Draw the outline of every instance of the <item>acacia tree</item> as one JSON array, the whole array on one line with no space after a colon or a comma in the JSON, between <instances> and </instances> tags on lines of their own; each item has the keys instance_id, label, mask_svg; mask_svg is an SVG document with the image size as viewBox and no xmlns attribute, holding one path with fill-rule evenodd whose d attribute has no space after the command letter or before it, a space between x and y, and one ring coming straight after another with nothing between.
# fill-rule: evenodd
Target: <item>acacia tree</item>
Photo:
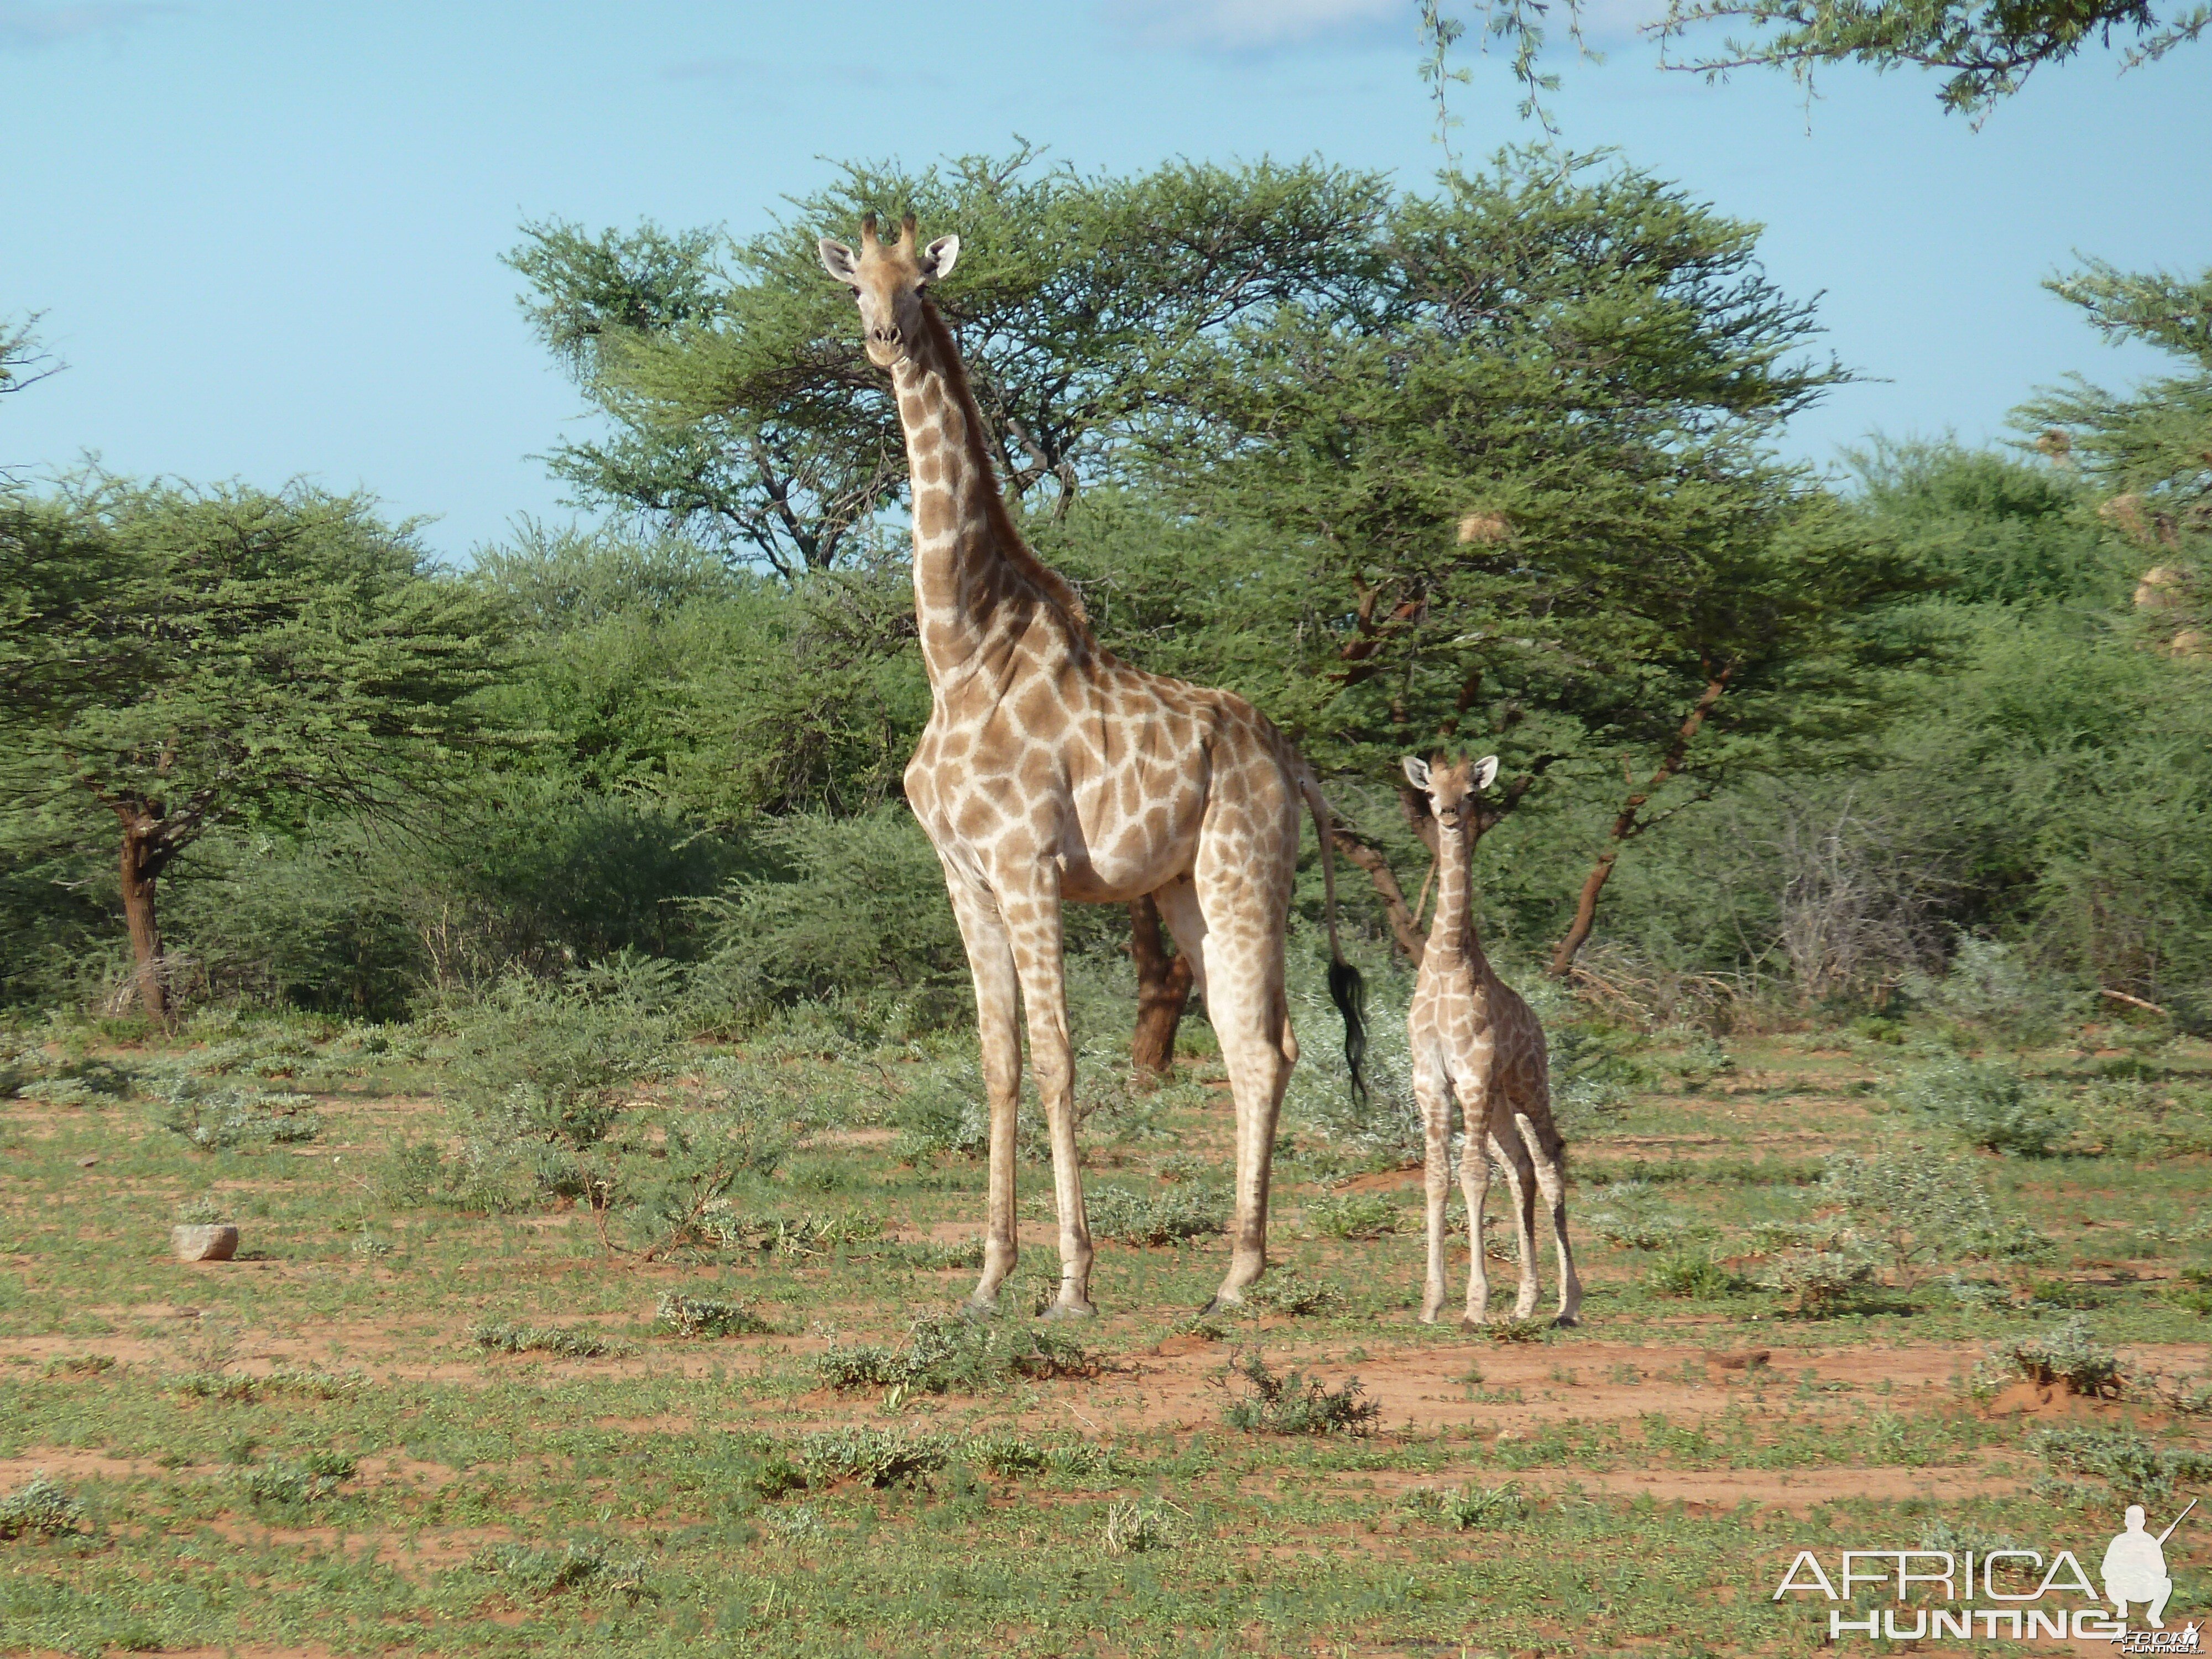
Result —
<instances>
[{"instance_id":1,"label":"acacia tree","mask_svg":"<svg viewBox=\"0 0 2212 1659\"><path fill-rule=\"evenodd\" d=\"M407 530L379 523L367 501L296 487L274 495L237 486L206 490L92 478L48 499L9 496L0 509L0 785L19 832L32 817L47 836L91 836L102 819L117 836L120 896L133 951L135 995L148 1016L165 1014L168 994L155 896L163 872L202 835L223 820L294 820L316 802L381 814L439 785L441 770L484 736L470 699L496 672L489 611L474 588L434 577Z\"/></svg>"},{"instance_id":2,"label":"acacia tree","mask_svg":"<svg viewBox=\"0 0 2212 1659\"><path fill-rule=\"evenodd\" d=\"M1762 32L1746 39L1728 38L1717 49L1673 67L1717 77L1737 67L1784 67L1807 85L1819 66L1854 61L1883 71L1906 64L1948 73L1937 96L1945 110L1984 118L1996 102L2018 91L2034 69L2069 59L2087 46L2130 42L2124 67L2137 67L2199 37L2212 20L2212 4L2162 3L2160 0L1670 0L1665 17L1648 28L1665 46L1714 23L1734 24Z\"/></svg>"},{"instance_id":3,"label":"acacia tree","mask_svg":"<svg viewBox=\"0 0 2212 1659\"><path fill-rule=\"evenodd\" d=\"M1345 281L1388 194L1379 178L1312 165L1226 169L1183 163L1129 179L1041 166L1039 151L1027 145L1002 158L968 157L915 173L891 165L848 164L830 187L795 202L787 223L741 243L708 231L586 232L558 221L528 225L507 262L532 285L525 312L617 431L607 441L563 445L550 459L586 501L630 509L790 578L836 566L897 507L906 477L903 445L886 378L865 360L844 295L820 277L815 239L871 211L915 210L926 224L957 229L963 247L958 276L935 296L960 343L1003 480L1018 497L1067 502L1085 480L1113 473L1120 441L1165 368L1193 342L1253 309Z\"/></svg>"},{"instance_id":4,"label":"acacia tree","mask_svg":"<svg viewBox=\"0 0 2212 1659\"><path fill-rule=\"evenodd\" d=\"M1755 228L1729 221L1637 170L1537 149L1508 153L1485 175L1447 177L1441 198L1403 200L1381 231L1371 280L1352 292L1304 299L1239 325L1198 356L1151 441L1158 471L1191 507L1273 526L1279 576L1240 587L1239 601L1278 604L1276 684L1246 684L1339 776L1395 776L1396 755L1476 738L1504 757L1506 783L1478 827L1485 831L1545 786L1591 802L1628 769L1556 968L1566 972L1623 846L1685 793L1708 793L1723 769L1812 734L1848 730L1846 707L1869 690L1850 615L1911 583L1894 559L1819 528L1829 511L1824 492L1765 453L1778 426L1843 374L1803 355L1814 329L1810 307L1779 294L1756 264ZM1399 942L1417 957L1422 939L1379 838L1348 830L1346 851L1370 872ZM1401 806L1418 825L1423 804L1401 788Z\"/></svg>"}]
</instances>

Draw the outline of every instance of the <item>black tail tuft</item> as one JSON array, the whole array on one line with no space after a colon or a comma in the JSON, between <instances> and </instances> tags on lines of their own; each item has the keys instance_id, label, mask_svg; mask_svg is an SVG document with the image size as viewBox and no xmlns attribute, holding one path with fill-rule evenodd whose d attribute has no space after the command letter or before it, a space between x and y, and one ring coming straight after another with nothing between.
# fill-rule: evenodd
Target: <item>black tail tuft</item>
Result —
<instances>
[{"instance_id":1,"label":"black tail tuft","mask_svg":"<svg viewBox=\"0 0 2212 1659\"><path fill-rule=\"evenodd\" d=\"M1328 975L1328 994L1345 1021L1344 1051L1354 1099L1364 1103L1368 1093L1362 1070L1367 1043L1364 1009L1364 980L1358 969L1339 959L1331 964Z\"/></svg>"}]
</instances>

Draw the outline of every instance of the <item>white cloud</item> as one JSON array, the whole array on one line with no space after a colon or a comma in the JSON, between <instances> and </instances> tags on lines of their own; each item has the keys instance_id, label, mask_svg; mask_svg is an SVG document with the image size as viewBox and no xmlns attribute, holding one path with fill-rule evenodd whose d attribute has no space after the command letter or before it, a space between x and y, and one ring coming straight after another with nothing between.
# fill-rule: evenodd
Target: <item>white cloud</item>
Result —
<instances>
[{"instance_id":1,"label":"white cloud","mask_svg":"<svg viewBox=\"0 0 2212 1659\"><path fill-rule=\"evenodd\" d=\"M178 11L177 6L157 3L72 3L58 5L29 3L27 0L0 0L0 50L28 52L96 33L117 33L150 18Z\"/></svg>"},{"instance_id":2,"label":"white cloud","mask_svg":"<svg viewBox=\"0 0 2212 1659\"><path fill-rule=\"evenodd\" d=\"M1147 42L1241 52L1261 51L1356 36L1396 36L1412 46L1417 16L1411 0L1106 0L1105 11L1110 20Z\"/></svg>"}]
</instances>

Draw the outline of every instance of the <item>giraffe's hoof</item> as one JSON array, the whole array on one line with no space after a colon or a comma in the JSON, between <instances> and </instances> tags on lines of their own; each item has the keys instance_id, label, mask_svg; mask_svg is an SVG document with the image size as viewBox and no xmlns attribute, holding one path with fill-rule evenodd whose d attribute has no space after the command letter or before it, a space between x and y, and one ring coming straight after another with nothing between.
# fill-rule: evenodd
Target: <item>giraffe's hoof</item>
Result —
<instances>
[{"instance_id":1,"label":"giraffe's hoof","mask_svg":"<svg viewBox=\"0 0 2212 1659\"><path fill-rule=\"evenodd\" d=\"M1470 1314L1463 1316L1460 1322L1460 1327L1463 1331L1473 1332L1481 1330L1486 1322L1482 1316Z\"/></svg>"},{"instance_id":2,"label":"giraffe's hoof","mask_svg":"<svg viewBox=\"0 0 2212 1659\"><path fill-rule=\"evenodd\" d=\"M1580 1324L1579 1314L1562 1311L1553 1322L1555 1326L1562 1328L1574 1328Z\"/></svg>"},{"instance_id":3,"label":"giraffe's hoof","mask_svg":"<svg viewBox=\"0 0 2212 1659\"><path fill-rule=\"evenodd\" d=\"M997 1318L1000 1310L996 1297L987 1299L971 1296L960 1303L958 1310L961 1319L971 1324L989 1321Z\"/></svg>"},{"instance_id":4,"label":"giraffe's hoof","mask_svg":"<svg viewBox=\"0 0 2212 1659\"><path fill-rule=\"evenodd\" d=\"M1094 1318L1098 1316L1096 1305L1087 1301L1079 1302L1060 1302L1056 1301L1039 1316L1044 1321L1049 1322Z\"/></svg>"}]
</instances>

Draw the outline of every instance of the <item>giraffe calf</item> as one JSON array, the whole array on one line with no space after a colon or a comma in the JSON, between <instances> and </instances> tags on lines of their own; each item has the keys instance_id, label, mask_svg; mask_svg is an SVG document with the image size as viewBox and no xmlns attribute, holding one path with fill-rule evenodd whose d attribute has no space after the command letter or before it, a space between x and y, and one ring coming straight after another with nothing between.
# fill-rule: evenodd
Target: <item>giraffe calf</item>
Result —
<instances>
[{"instance_id":1,"label":"giraffe calf","mask_svg":"<svg viewBox=\"0 0 2212 1659\"><path fill-rule=\"evenodd\" d=\"M1498 978L1481 948L1470 904L1473 823L1480 793L1496 775L1497 757L1431 764L1409 756L1402 762L1407 779L1428 795L1437 828L1438 903L1408 1015L1414 1085L1425 1126L1427 1263L1421 1320L1434 1323L1446 1300L1444 1231L1450 1171L1451 1107L1456 1097L1465 1127L1458 1173L1468 1210L1470 1260L1463 1325L1477 1326L1487 1318L1489 1290L1482 1237L1492 1156L1504 1170L1512 1192L1518 1233L1520 1279L1514 1316L1532 1316L1539 1299L1534 1206L1540 1191L1549 1211L1560 1277L1558 1323L1576 1324L1583 1293L1567 1237L1564 1178L1565 1144L1552 1115L1547 1047L1540 1024L1525 1000Z\"/></svg>"}]
</instances>

